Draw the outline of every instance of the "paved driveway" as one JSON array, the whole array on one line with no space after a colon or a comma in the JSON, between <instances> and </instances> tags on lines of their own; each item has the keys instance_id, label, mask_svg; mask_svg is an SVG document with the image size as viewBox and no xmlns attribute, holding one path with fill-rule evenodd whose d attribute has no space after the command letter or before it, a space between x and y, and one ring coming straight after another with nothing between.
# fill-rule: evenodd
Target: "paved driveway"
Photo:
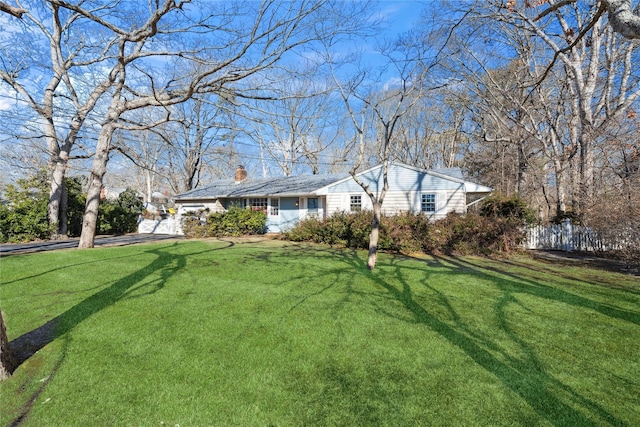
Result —
<instances>
[{"instance_id":1,"label":"paved driveway","mask_svg":"<svg viewBox=\"0 0 640 427\"><path fill-rule=\"evenodd\" d=\"M37 252L61 249L77 248L79 239L77 237L64 240L24 243L18 244L0 244L0 256ZM154 234L129 234L120 236L100 236L95 238L95 246L122 246L134 244L169 240L182 239L183 236Z\"/></svg>"}]
</instances>

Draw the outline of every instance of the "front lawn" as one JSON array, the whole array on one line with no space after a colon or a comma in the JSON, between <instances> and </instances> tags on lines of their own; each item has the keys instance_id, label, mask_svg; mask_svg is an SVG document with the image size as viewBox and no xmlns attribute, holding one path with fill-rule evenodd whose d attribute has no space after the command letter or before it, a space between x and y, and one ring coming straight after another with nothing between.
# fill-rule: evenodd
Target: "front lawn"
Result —
<instances>
[{"instance_id":1,"label":"front lawn","mask_svg":"<svg viewBox=\"0 0 640 427\"><path fill-rule=\"evenodd\" d=\"M0 299L10 339L56 331L43 348L21 365L12 378L0 385L0 425L43 426L233 426L341 425L346 426L631 426L640 425L640 282L637 277L574 266L555 265L525 258L497 261L480 258L427 257L416 259L381 254L375 272L366 270L366 253L320 246L254 239L175 242L89 250L71 250L6 257L0 260Z\"/></svg>"}]
</instances>

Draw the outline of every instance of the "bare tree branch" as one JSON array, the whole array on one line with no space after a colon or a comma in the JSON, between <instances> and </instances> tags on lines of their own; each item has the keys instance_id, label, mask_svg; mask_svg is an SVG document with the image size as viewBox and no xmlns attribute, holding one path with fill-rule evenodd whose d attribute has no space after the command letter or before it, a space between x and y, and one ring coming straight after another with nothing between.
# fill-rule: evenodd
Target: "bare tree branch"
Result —
<instances>
[{"instance_id":1,"label":"bare tree branch","mask_svg":"<svg viewBox=\"0 0 640 427\"><path fill-rule=\"evenodd\" d=\"M23 14L28 12L26 9L14 7L3 2L0 2L0 12L4 12L15 17L19 19L22 19Z\"/></svg>"}]
</instances>

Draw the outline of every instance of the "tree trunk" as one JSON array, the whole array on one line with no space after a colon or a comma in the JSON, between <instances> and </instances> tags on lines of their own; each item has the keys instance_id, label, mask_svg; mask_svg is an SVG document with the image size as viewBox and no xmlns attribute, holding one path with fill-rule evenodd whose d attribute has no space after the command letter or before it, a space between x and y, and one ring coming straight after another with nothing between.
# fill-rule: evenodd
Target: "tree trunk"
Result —
<instances>
[{"instance_id":1,"label":"tree trunk","mask_svg":"<svg viewBox=\"0 0 640 427\"><path fill-rule=\"evenodd\" d=\"M579 206L578 212L581 220L584 220L585 216L592 204L594 191L594 157L591 140L589 139L589 135L583 135L580 142L580 177Z\"/></svg>"},{"instance_id":2,"label":"tree trunk","mask_svg":"<svg viewBox=\"0 0 640 427\"><path fill-rule=\"evenodd\" d=\"M15 359L10 349L4 321L1 309L0 311L0 381L1 381L9 377L13 372L16 367Z\"/></svg>"},{"instance_id":3,"label":"tree trunk","mask_svg":"<svg viewBox=\"0 0 640 427\"><path fill-rule=\"evenodd\" d=\"M66 239L68 230L68 192L66 186L66 176L63 181L62 192L60 203L59 219L58 234L57 239Z\"/></svg>"},{"instance_id":4,"label":"tree trunk","mask_svg":"<svg viewBox=\"0 0 640 427\"><path fill-rule=\"evenodd\" d=\"M81 235L79 243L79 248L93 248L95 239L98 217L98 211L100 203L100 197L103 184L103 178L106 172L111 139L113 135L114 127L107 125L103 125L98 141L92 166L82 227Z\"/></svg>"},{"instance_id":5,"label":"tree trunk","mask_svg":"<svg viewBox=\"0 0 640 427\"><path fill-rule=\"evenodd\" d=\"M377 202L374 202L373 207L373 216L371 226L367 267L370 271L374 269L377 261L377 246L379 238L380 225L381 217L381 203Z\"/></svg>"},{"instance_id":6,"label":"tree trunk","mask_svg":"<svg viewBox=\"0 0 640 427\"><path fill-rule=\"evenodd\" d=\"M527 161L524 144L524 142L521 138L518 143L518 166L516 187L515 192L519 195L525 194L525 186L527 170Z\"/></svg>"},{"instance_id":7,"label":"tree trunk","mask_svg":"<svg viewBox=\"0 0 640 427\"><path fill-rule=\"evenodd\" d=\"M55 228L51 235L52 239L56 239L60 237L61 234L66 234L66 225L61 217L62 216L66 217L66 212L61 216L65 203L63 199L65 193L64 188L64 182L66 171L66 161L61 158L58 153L52 161L52 166L49 198L48 207L48 215L49 223ZM60 230L64 228L64 233Z\"/></svg>"},{"instance_id":8,"label":"tree trunk","mask_svg":"<svg viewBox=\"0 0 640 427\"><path fill-rule=\"evenodd\" d=\"M566 214L567 207L566 176L565 165L557 158L555 158L553 163L556 180L556 217L560 217Z\"/></svg>"}]
</instances>

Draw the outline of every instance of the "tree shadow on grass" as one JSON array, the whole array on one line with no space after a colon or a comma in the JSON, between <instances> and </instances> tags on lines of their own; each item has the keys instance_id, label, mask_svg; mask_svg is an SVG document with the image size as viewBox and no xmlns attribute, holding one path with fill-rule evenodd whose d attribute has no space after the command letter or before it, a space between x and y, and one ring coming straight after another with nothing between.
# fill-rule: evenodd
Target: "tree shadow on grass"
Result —
<instances>
[{"instance_id":1,"label":"tree shadow on grass","mask_svg":"<svg viewBox=\"0 0 640 427\"><path fill-rule=\"evenodd\" d=\"M448 258L445 260L461 269L470 269L475 274L498 283L503 291L526 293L541 298L577 307L591 309L600 313L606 316L630 322L640 326L640 311L635 312L599 302L576 294L563 289L547 285L536 279L532 276L526 276L522 274L515 274L495 267L485 266L473 262L468 259L463 260L458 258Z\"/></svg>"},{"instance_id":2,"label":"tree shadow on grass","mask_svg":"<svg viewBox=\"0 0 640 427\"><path fill-rule=\"evenodd\" d=\"M157 247L144 252L155 255L155 259L148 265L126 276L119 279L106 288L94 294L37 328L13 340L9 344L16 361L14 370L39 350L57 338L64 335L89 317L125 298L135 298L155 293L162 289L168 279L186 266L188 256L227 248L234 245L229 241L224 247L216 248L209 248L203 251L186 254L182 254L169 250L177 245L175 242L169 246ZM144 280L153 275L159 276L150 281Z\"/></svg>"},{"instance_id":3,"label":"tree shadow on grass","mask_svg":"<svg viewBox=\"0 0 640 427\"><path fill-rule=\"evenodd\" d=\"M535 351L510 328L506 320L505 306L514 300L510 293L518 284L475 268L471 264L436 258L430 267L436 267L447 274L480 274L485 279L497 284L504 292L503 297L498 300L496 309L500 328L520 349L524 356L520 358L505 354L498 343L471 330L461 319L443 293L430 286L430 269L425 269L420 283L409 283L406 273L408 267L392 259L391 281L385 278L386 274L379 265L378 270L367 271L364 260L353 254L347 254L346 257L354 268L366 274L395 300L401 303L412 316L408 319L389 312L385 314L401 321L415 322L425 325L462 351L477 364L500 380L500 382L518 395L540 416L555 426L597 426L603 421L611 425L626 426L625 422L617 418L601 406L583 396L544 370L543 363L535 356ZM427 286L435 294L439 304L449 313L451 320L444 321L439 314L431 312L418 302L413 294L412 287L417 285ZM576 298L543 290L542 297L552 298L564 303L600 308L604 313L617 318L629 319L628 315L602 307L590 300L580 297ZM570 400L584 408L585 412L579 410L563 400L558 392L570 396ZM499 352L504 357L498 358L492 352ZM534 287L540 288L540 284L533 283Z\"/></svg>"},{"instance_id":4,"label":"tree shadow on grass","mask_svg":"<svg viewBox=\"0 0 640 427\"><path fill-rule=\"evenodd\" d=\"M307 289L289 311L297 309L314 297L328 290L338 281L346 289L345 300L356 294L369 297L369 303L374 304L378 312L402 322L422 324L443 338L523 400L540 418L555 426L585 426L608 425L627 426L628 424L606 408L555 376L545 368L545 361L539 357L535 348L511 326L507 313L512 304L520 304L514 294L521 292L556 303L595 310L604 315L638 324L638 313L616 307L549 285L536 278L534 274L520 275L495 267L485 268L468 260L445 257L433 257L417 265L405 263L405 257L393 256L381 261L375 271L366 269L366 259L357 251L302 244L289 244L290 253L285 257L280 254L273 255L267 251L249 255L249 259L260 262L277 263L283 268L311 257L321 266L323 257L333 258L338 257L345 263L336 268L334 263L324 267L313 268L313 275L325 277L326 283L307 288L305 278L308 272L298 270L286 279ZM449 296L434 284L433 274L454 276L475 275L502 293L492 302L497 323L496 334L508 338L510 344L518 350L514 353L496 338L472 327L466 322L464 313L458 313ZM384 292L380 294L350 287L351 276L367 276ZM428 290L439 310L427 307L423 302L424 296L415 296L420 287ZM387 306L389 300L400 303L406 311L404 315Z\"/></svg>"},{"instance_id":5,"label":"tree shadow on grass","mask_svg":"<svg viewBox=\"0 0 640 427\"><path fill-rule=\"evenodd\" d=\"M161 291L168 279L186 266L188 256L224 249L233 246L233 242L229 242L224 246L186 254L180 254L170 250L178 244L154 248L145 252L157 256L150 264L118 280L108 287L87 298L41 326L11 341L10 346L15 358L14 370L45 346L60 337L64 340L62 354L47 377L38 388L23 405L19 413L9 425L13 427L21 425L28 415L34 403L58 371L65 359L70 338L67 333L94 314L126 298L135 298ZM159 277L148 282L143 281L153 275L159 275ZM132 293L148 288L142 292Z\"/></svg>"}]
</instances>

